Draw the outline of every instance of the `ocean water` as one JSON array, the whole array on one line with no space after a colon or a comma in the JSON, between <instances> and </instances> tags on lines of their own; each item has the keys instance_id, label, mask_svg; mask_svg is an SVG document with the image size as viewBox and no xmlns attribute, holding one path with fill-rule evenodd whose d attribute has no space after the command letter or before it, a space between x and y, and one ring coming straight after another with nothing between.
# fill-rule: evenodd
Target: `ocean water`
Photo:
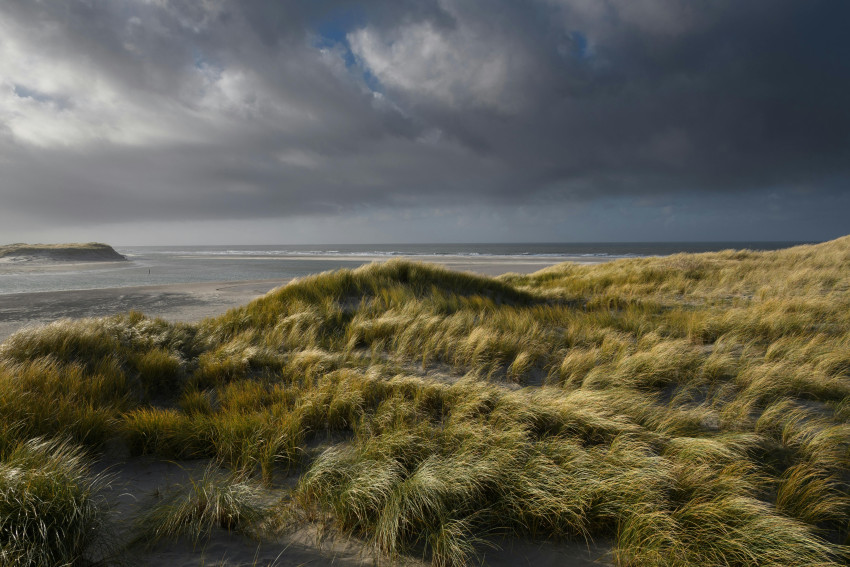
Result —
<instances>
[{"instance_id":1,"label":"ocean water","mask_svg":"<svg viewBox=\"0 0 850 567\"><path fill-rule=\"evenodd\" d=\"M407 257L415 259L442 261L526 261L536 258L551 263L589 259L599 260L672 254L680 252L704 252L731 249L773 250L796 245L803 242L669 242L659 243L420 244L400 245L331 245L116 247L117 251L127 257L128 262L81 267L71 265L29 266L10 264L0 266L0 294L125 287L160 284L277 279L286 280L324 271L342 268L353 268L378 258Z\"/></svg>"}]
</instances>

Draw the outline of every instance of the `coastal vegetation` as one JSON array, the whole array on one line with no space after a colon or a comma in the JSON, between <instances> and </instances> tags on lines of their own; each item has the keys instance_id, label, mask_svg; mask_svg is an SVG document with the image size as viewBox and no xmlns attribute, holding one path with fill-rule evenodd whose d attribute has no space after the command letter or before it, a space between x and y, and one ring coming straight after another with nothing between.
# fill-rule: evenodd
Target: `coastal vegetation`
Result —
<instances>
[{"instance_id":1,"label":"coastal vegetation","mask_svg":"<svg viewBox=\"0 0 850 567\"><path fill-rule=\"evenodd\" d=\"M0 260L20 262L44 261L65 262L87 262L110 261L122 261L127 259L116 251L110 246L102 243L91 242L91 243L53 244L26 244L20 243L0 246Z\"/></svg>"},{"instance_id":2,"label":"coastal vegetation","mask_svg":"<svg viewBox=\"0 0 850 567\"><path fill-rule=\"evenodd\" d=\"M621 260L597 265L562 264L533 274L488 278L400 260L315 275L293 282L227 314L195 324L171 323L135 312L103 319L65 320L14 334L0 348L0 565L82 565L93 557L120 556L118 547L182 537L198 541L216 526L265 539L309 523L362 540L384 559L423 554L436 566L476 564L497 538L611 542L613 563L622 566L831 566L847 564L850 517L850 236L830 242L770 252L736 251ZM172 460L207 459L212 464L202 477L146 506L123 541L103 528L110 504L101 497L104 478L89 473L88 465L117 444L133 455ZM57 525L70 535L55 545Z\"/></svg>"}]
</instances>

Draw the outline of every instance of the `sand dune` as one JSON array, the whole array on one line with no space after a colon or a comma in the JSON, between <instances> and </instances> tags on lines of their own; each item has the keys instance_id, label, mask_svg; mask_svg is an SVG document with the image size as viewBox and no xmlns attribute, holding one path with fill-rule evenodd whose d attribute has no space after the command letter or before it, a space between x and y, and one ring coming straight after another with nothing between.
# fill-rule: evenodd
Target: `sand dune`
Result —
<instances>
[{"instance_id":1,"label":"sand dune","mask_svg":"<svg viewBox=\"0 0 850 567\"><path fill-rule=\"evenodd\" d=\"M25 327L46 324L61 318L79 318L107 316L137 310L153 317L160 317L169 321L196 322L207 317L221 315L229 309L243 305L277 287L288 283L289 279L282 279L168 284L100 289L0 294L0 343L16 331ZM509 272L529 273L553 265L556 260L533 258L525 259L461 258L429 257L432 263L456 270L495 276ZM59 269L62 264L31 262L27 264L22 262L14 267L18 272L24 264L24 270L35 275ZM362 258L365 262L386 260L380 257ZM598 263L605 260L575 258L590 263ZM0 266L4 261L0 255Z\"/></svg>"}]
</instances>

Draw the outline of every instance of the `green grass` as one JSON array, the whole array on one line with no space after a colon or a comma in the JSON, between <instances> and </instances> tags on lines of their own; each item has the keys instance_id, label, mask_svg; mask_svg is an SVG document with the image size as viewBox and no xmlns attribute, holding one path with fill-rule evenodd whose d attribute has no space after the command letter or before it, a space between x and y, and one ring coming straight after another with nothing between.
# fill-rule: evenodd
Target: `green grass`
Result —
<instances>
[{"instance_id":1,"label":"green grass","mask_svg":"<svg viewBox=\"0 0 850 567\"><path fill-rule=\"evenodd\" d=\"M736 251L617 261L593 266L559 265L534 274L485 278L407 262L393 261L303 278L222 316L193 325L172 324L136 313L96 320L64 321L14 335L0 347L0 424L0 453L4 464L21 441L62 435L95 451L119 437L133 453L168 459L209 458L222 470L151 508L163 537L199 537L221 521L221 511L253 500L227 494L236 481L273 487L294 473L299 481L265 526L317 521L363 540L384 556L424 553L436 565L476 564L487 541L503 537L611 541L617 565L684 566L845 565L850 515L850 238L773 252Z\"/></svg>"},{"instance_id":2,"label":"green grass","mask_svg":"<svg viewBox=\"0 0 850 567\"><path fill-rule=\"evenodd\" d=\"M105 477L90 475L81 449L69 443L32 439L5 448L0 466L0 565L13 565L23 567L44 567L88 565L92 557L106 555L109 540L105 510L106 503L99 493L104 487Z\"/></svg>"}]
</instances>

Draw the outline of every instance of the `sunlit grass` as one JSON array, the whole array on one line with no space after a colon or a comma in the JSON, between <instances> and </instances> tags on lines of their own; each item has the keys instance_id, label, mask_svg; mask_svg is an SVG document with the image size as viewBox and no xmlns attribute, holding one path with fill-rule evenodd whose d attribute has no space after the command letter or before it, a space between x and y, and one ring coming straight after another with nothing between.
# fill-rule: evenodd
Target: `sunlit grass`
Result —
<instances>
[{"instance_id":1,"label":"sunlit grass","mask_svg":"<svg viewBox=\"0 0 850 567\"><path fill-rule=\"evenodd\" d=\"M618 565L839 565L845 563L850 520L850 237L831 242L773 252L734 251L618 261L594 266L559 265L534 274L487 278L399 261L311 276L282 287L245 306L196 325L173 324L136 313L96 320L64 321L14 335L0 347L0 453L4 465L27 439L60 435L96 450L108 443L123 442L132 454L170 459L207 458L223 471L208 475L150 509L161 538L202 537L214 525L231 525L221 514L254 501L226 487L272 486L293 474L299 477L290 498L279 505L280 523L314 521L332 525L389 557L424 552L435 565L474 564L493 537L610 541Z\"/></svg>"}]
</instances>

